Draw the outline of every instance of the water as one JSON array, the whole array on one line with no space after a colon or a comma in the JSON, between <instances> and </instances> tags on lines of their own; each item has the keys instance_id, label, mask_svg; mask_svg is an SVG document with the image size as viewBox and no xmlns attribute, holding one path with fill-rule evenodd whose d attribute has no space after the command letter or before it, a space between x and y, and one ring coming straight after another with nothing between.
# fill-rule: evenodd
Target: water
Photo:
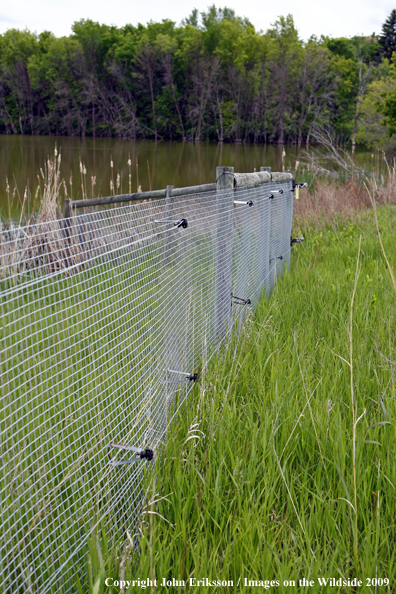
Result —
<instances>
[{"instance_id":1,"label":"water","mask_svg":"<svg viewBox=\"0 0 396 594\"><path fill-rule=\"evenodd\" d=\"M28 198L25 208L26 213L38 208L34 198L38 183L37 178L49 155L53 155L55 144L61 154L61 176L66 182L68 193L74 199L82 199L80 160L86 168L85 182L87 197L112 195L110 184L112 178L116 187L119 173L119 187L114 189L116 194L129 193L129 175L128 158L131 160L132 192L136 192L139 185L143 191L165 188L169 184L179 187L215 182L215 169L217 165L234 166L236 172L250 172L263 166L269 166L274 171L282 171L282 151L285 150L284 168L294 170L296 161L304 158L305 147L271 145L199 143L160 141L130 141L115 139L43 136L22 136L0 135L0 212L2 217L19 216L26 187ZM373 160L368 152L360 151L357 155L357 162L371 169L374 160L382 166L383 161L375 155ZM10 205L6 194L6 177L10 188ZM113 174L110 165L111 159L114 163ZM96 175L95 186L91 181Z\"/></svg>"}]
</instances>

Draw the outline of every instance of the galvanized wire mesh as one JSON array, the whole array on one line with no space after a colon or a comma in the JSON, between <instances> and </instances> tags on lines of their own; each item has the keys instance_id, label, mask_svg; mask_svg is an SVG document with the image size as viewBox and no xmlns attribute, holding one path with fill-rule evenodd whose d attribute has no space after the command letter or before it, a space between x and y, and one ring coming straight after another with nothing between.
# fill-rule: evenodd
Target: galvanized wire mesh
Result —
<instances>
[{"instance_id":1,"label":"galvanized wire mesh","mask_svg":"<svg viewBox=\"0 0 396 594\"><path fill-rule=\"evenodd\" d=\"M135 536L143 503L143 472L149 463L143 459L122 466L109 463L137 456L112 446L114 442L158 451L170 422L192 388L196 376L233 327L256 304L262 291L270 292L276 278L290 262L290 241L293 204L291 181L164 199L79 215L67 219L3 231L0 235L1 337L1 510L0 568L5 592L74 592L77 579L84 586L86 541L98 526L116 546L128 532Z\"/></svg>"}]
</instances>

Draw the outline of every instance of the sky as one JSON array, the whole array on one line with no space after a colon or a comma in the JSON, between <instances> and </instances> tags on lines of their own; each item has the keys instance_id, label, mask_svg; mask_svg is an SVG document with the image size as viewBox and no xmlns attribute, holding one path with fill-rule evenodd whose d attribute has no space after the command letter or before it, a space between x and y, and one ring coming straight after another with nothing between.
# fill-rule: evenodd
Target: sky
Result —
<instances>
[{"instance_id":1,"label":"sky","mask_svg":"<svg viewBox=\"0 0 396 594\"><path fill-rule=\"evenodd\" d=\"M213 4L213 0L172 0L168 2L157 0L70 0L59 2L50 0L3 0L0 5L0 34L11 28L23 29L27 28L38 33L48 29L57 36L70 35L73 22L82 19L89 19L110 25L122 26L128 23L135 25L139 23L145 24L151 20L157 22L167 18L180 24L181 20L190 14L193 8L203 11L207 10L208 5ZM290 13L294 18L295 25L302 39L307 40L312 34L336 37L380 33L382 25L396 5L395 0L312 0L283 0L282 2L249 0L216 0L216 6L233 8L238 16L246 16L258 30L267 30L279 15L285 16Z\"/></svg>"}]
</instances>

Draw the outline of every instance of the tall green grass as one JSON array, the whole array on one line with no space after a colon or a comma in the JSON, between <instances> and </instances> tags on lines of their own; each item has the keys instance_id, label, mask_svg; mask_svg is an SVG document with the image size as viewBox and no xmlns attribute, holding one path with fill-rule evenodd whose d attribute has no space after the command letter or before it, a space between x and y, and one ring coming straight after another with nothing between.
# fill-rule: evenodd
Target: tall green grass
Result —
<instances>
[{"instance_id":1,"label":"tall green grass","mask_svg":"<svg viewBox=\"0 0 396 594\"><path fill-rule=\"evenodd\" d=\"M396 352L396 297L378 240L373 211L367 211L346 222L342 217L327 225L298 229L307 239L293 250L291 269L276 286L270 300L264 297L240 336L234 335L229 349L213 363L168 434L167 443L157 465L154 479L147 485L148 501L141 523L140 556L133 555L131 542L121 551L91 549L88 558L93 592L119 592L119 587L105 587L104 577L127 580L152 578L186 580L186 587L170 587L171 592L254 592L261 589L244 584L244 580L279 580L279 592L299 591L298 579L316 580L308 592L353 592L353 586L320 586L316 578L363 579L364 592L396 591L396 409L395 386ZM396 265L393 236L396 223L396 207L387 206L377 210L384 247L392 266ZM188 578L234 581L234 587L189 587ZM366 586L367 578L389 578L391 586ZM294 580L297 586L283 587L283 580ZM142 590L136 585L120 591L137 592ZM357 283L351 315L352 294Z\"/></svg>"}]
</instances>

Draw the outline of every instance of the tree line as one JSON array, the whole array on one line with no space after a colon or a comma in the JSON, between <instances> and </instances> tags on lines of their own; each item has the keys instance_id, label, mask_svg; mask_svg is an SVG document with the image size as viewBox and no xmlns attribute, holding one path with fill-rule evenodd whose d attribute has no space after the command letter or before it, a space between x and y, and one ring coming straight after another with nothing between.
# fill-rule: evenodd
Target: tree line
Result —
<instances>
[{"instance_id":1,"label":"tree line","mask_svg":"<svg viewBox=\"0 0 396 594\"><path fill-rule=\"evenodd\" d=\"M396 74L391 55L396 48L396 10L392 11L378 36L343 38L311 37L306 43L300 39L291 15L281 17L265 32L256 30L249 20L237 16L233 10L212 6L200 14L196 9L178 26L169 20L119 28L85 20L75 22L70 36L57 38L50 32L36 33L11 29L0 35L0 134L47 134L141 138L293 143L309 143L317 126L325 126L333 131L337 142L363 142L370 146L386 141L388 133L394 132L396 117L392 119L392 100L396 104Z\"/></svg>"}]
</instances>

